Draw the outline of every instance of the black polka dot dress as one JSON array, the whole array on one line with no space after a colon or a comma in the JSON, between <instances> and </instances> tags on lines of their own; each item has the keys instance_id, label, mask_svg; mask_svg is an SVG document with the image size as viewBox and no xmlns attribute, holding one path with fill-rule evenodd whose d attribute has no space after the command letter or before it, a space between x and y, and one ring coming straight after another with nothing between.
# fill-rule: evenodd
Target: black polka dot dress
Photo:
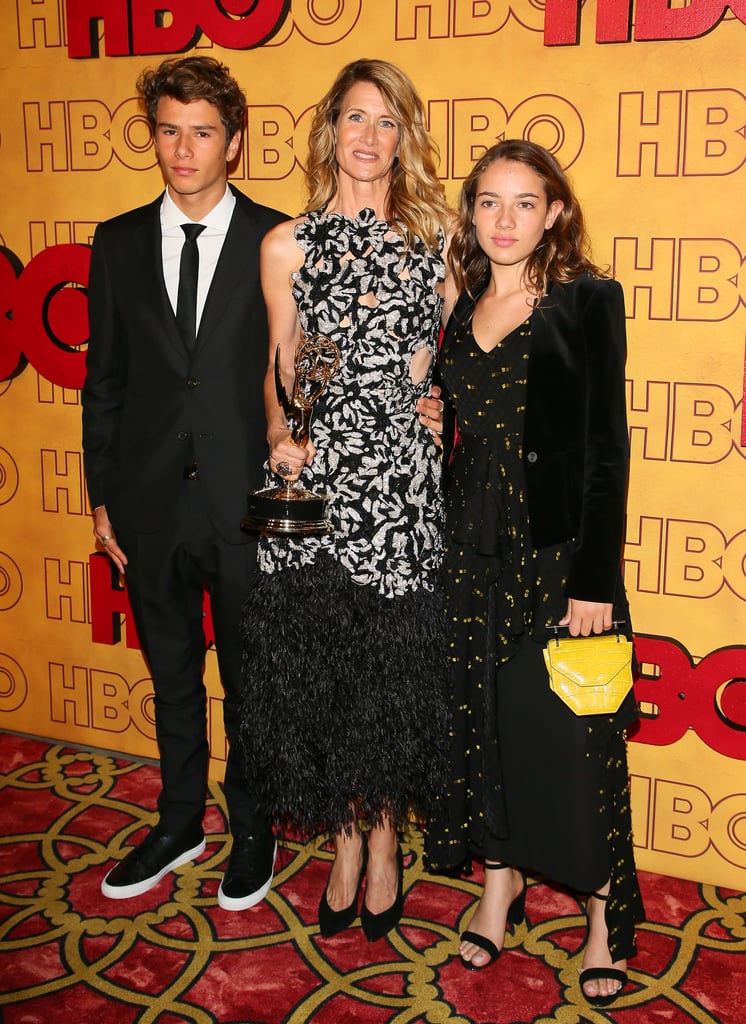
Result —
<instances>
[{"instance_id":1,"label":"black polka dot dress","mask_svg":"<svg viewBox=\"0 0 746 1024\"><path fill-rule=\"evenodd\" d=\"M490 352L482 351L472 334L470 308L447 332L440 358L441 373L457 418L460 436L450 468L444 569L453 719L448 790L429 826L425 845L432 870L455 868L472 854L515 865L586 893L602 886L611 876L610 941L615 957L630 956L634 950L634 921L643 917L633 858L624 725L629 724L622 716L576 717L550 690L542 653L552 625L564 616L567 605L566 583L572 556L572 542L537 550L530 546L522 446L533 313Z\"/></svg>"}]
</instances>

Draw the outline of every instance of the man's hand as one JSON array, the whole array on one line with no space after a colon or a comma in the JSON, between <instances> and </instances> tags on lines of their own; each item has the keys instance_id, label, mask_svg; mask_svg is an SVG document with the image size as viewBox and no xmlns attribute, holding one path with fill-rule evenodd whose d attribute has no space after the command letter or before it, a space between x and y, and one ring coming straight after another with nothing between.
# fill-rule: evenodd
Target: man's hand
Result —
<instances>
[{"instance_id":1,"label":"man's hand","mask_svg":"<svg viewBox=\"0 0 746 1024\"><path fill-rule=\"evenodd\" d=\"M127 557L117 543L115 532L106 510L106 505L96 507L94 511L94 524L93 533L103 549L115 565L120 573L124 576L127 563Z\"/></svg>"}]
</instances>

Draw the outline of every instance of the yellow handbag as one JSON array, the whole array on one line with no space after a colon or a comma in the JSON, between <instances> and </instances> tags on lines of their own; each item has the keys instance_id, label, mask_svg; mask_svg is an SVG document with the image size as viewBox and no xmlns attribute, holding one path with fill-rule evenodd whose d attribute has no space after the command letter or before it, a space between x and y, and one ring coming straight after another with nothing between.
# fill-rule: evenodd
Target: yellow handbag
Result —
<instances>
[{"instance_id":1,"label":"yellow handbag","mask_svg":"<svg viewBox=\"0 0 746 1024\"><path fill-rule=\"evenodd\" d=\"M614 714L632 687L632 642L620 634L585 637L558 637L555 628L555 637L551 639L544 650L544 657L550 681L550 689L577 715Z\"/></svg>"}]
</instances>

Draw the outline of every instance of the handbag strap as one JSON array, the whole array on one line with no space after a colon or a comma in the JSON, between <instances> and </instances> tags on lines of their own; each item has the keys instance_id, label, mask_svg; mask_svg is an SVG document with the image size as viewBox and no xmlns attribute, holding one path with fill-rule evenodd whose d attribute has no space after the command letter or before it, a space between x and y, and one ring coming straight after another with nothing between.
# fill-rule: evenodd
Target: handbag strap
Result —
<instances>
[{"instance_id":1,"label":"handbag strap","mask_svg":"<svg viewBox=\"0 0 746 1024\"><path fill-rule=\"evenodd\" d=\"M587 637L571 637L571 639L592 639L595 637L604 637L615 636L619 642L622 638L619 631L620 626L626 624L626 620L615 620L612 621L612 629L599 634L592 634ZM560 641L560 630L566 630L570 627L566 625L560 625L552 623L547 623L546 628L553 631L553 635L549 640L549 644L554 640L558 645Z\"/></svg>"}]
</instances>

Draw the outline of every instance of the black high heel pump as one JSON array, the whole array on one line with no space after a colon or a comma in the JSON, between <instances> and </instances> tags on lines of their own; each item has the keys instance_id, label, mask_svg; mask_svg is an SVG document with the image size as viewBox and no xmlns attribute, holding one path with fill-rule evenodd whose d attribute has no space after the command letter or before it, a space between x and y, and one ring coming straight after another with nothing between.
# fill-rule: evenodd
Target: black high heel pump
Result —
<instances>
[{"instance_id":1,"label":"black high heel pump","mask_svg":"<svg viewBox=\"0 0 746 1024\"><path fill-rule=\"evenodd\" d=\"M371 913L363 901L361 912L361 926L369 942L374 942L381 938L397 924L402 916L404 900L403 885L403 857L401 846L397 845L398 887L397 895L392 905L385 910L377 914Z\"/></svg>"},{"instance_id":2,"label":"black high heel pump","mask_svg":"<svg viewBox=\"0 0 746 1024\"><path fill-rule=\"evenodd\" d=\"M323 938L329 938L350 927L357 916L358 910L358 902L364 876L366 872L368 859L368 847L366 835L361 834L362 846L362 863L355 895L351 903L346 907L336 911L329 906L327 895L327 887L323 892L318 911L318 920L320 933Z\"/></svg>"},{"instance_id":3,"label":"black high heel pump","mask_svg":"<svg viewBox=\"0 0 746 1024\"><path fill-rule=\"evenodd\" d=\"M460 955L461 964L467 969L474 971L485 969L493 964L498 958L502 951L487 937L473 931L467 930L461 934L461 941L469 942L488 954L489 959L485 963L477 965ZM521 872L523 886L520 892L511 903L508 909L506 925L506 932L509 925L513 927L520 925L525 917L525 900L527 888L525 874ZM485 870L499 870L513 866L505 863L484 863Z\"/></svg>"}]
</instances>

